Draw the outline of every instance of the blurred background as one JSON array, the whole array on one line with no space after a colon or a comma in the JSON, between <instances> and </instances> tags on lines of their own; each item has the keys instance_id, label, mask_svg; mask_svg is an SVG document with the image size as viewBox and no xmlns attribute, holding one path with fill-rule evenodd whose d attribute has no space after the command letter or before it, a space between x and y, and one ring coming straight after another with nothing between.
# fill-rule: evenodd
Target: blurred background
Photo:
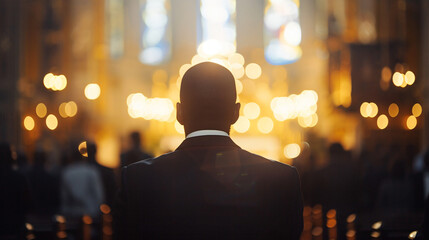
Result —
<instances>
[{"instance_id":1,"label":"blurred background","mask_svg":"<svg viewBox=\"0 0 429 240\"><path fill-rule=\"evenodd\" d=\"M429 102L429 1L421 0L187 0L0 0L0 141L9 143L12 148L13 167L28 179L38 162L60 185L48 194L61 193L65 169L77 158L76 151L93 161L104 186L104 199L100 214L109 215L109 197L116 188L115 182L121 165L132 161L133 148L152 157L174 150L184 138L183 128L175 119L175 105L179 100L179 88L182 75L191 66L203 61L214 61L230 69L236 79L238 98L242 105L240 117L231 130L232 139L243 148L271 159L296 166L300 172L305 205L305 225L302 239L400 239L414 236L423 218L424 199L429 193L428 116ZM31 231L61 232L65 221L59 213L67 215L62 203L64 196L52 203L52 220L43 220L29 207ZM83 219L83 227L75 236L111 238L104 231L85 235L84 227L93 223ZM30 233L34 240L39 235ZM97 148L90 152L90 145Z\"/></svg>"}]
</instances>

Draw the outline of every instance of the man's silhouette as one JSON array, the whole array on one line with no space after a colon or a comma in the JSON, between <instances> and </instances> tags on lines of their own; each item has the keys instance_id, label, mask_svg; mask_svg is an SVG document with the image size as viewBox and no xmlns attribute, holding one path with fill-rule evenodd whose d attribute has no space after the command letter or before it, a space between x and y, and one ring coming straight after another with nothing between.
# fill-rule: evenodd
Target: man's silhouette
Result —
<instances>
[{"instance_id":1,"label":"man's silhouette","mask_svg":"<svg viewBox=\"0 0 429 240\"><path fill-rule=\"evenodd\" d=\"M186 138L174 152L135 163L123 168L122 183L115 220L117 228L118 239L282 239L298 239L302 230L302 201L298 174L295 168L275 161L269 160L241 149L229 137L230 126L236 121L239 115L240 104L236 102L236 91L234 77L226 68L214 63L204 62L191 67L183 76L180 93L180 103L177 103L177 120L184 126Z\"/></svg>"}]
</instances>

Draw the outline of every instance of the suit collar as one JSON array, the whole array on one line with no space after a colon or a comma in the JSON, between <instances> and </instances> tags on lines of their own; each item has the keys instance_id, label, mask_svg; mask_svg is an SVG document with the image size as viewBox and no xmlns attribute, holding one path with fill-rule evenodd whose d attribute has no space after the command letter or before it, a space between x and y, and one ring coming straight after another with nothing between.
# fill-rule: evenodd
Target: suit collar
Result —
<instances>
[{"instance_id":1,"label":"suit collar","mask_svg":"<svg viewBox=\"0 0 429 240\"><path fill-rule=\"evenodd\" d=\"M234 143L230 137L222 136L211 135L209 136L201 136L189 138L185 139L176 150L184 150L192 148L205 148L220 147L235 148L240 149L240 147Z\"/></svg>"}]
</instances>

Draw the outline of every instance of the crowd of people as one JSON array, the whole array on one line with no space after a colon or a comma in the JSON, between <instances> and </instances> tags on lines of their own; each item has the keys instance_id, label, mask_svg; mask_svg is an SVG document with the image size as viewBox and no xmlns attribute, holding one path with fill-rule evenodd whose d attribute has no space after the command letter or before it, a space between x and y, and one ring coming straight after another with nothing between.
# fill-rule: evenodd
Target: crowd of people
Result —
<instances>
[{"instance_id":1,"label":"crowd of people","mask_svg":"<svg viewBox=\"0 0 429 240\"><path fill-rule=\"evenodd\" d=\"M90 216L96 222L100 215L100 207L103 203L109 206L113 206L118 189L119 169L111 169L100 164L96 159L97 145L93 142L86 142L85 155L79 150L76 143L71 143L68 149L62 150L61 165L56 165L48 161L49 152L36 148L32 157L19 153L13 152L10 143L0 143L0 169L1 173L0 188L1 193L0 204L1 208L0 225L0 239L24 239L24 235L27 231L26 223L33 223L37 226L44 223L50 224L57 215L63 216L71 222L78 221L84 216ZM121 167L153 156L142 150L139 131L130 133L131 147L120 155Z\"/></svg>"},{"instance_id":2,"label":"crowd of people","mask_svg":"<svg viewBox=\"0 0 429 240\"><path fill-rule=\"evenodd\" d=\"M377 148L374 152L364 151L357 157L353 157L351 152L344 150L340 144L336 143L329 147L329 163L318 168L313 154L305 155L306 159L297 158L294 163L300 173L304 204L310 206L321 204L326 212L330 209L337 209L339 222L345 222L345 218L353 213L374 213L378 216L397 214L423 215L424 204L429 194L429 150L418 154L410 148L401 149L397 146ZM70 219L77 219L85 215L97 218L100 214L99 208L102 203L113 207L117 192L120 170L108 168L98 163L96 156L97 147L95 143L87 142L87 156L82 156L75 144L66 152L62 166L51 166L47 164L48 153L40 149L35 151L30 164L25 164L24 156L18 153L19 161L14 160L14 154L8 144L2 143L0 147L1 155L1 199L0 236L12 236L17 233L25 234L25 222L50 220L58 213ZM152 156L141 149L140 133L134 132L129 135L132 143L131 148L120 155L121 167L143 159L148 159Z\"/></svg>"}]
</instances>

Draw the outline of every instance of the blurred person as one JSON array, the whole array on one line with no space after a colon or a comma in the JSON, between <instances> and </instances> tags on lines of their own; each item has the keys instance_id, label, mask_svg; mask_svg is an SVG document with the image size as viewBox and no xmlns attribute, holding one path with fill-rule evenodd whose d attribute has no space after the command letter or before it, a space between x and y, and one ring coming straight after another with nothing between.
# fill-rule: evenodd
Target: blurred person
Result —
<instances>
[{"instance_id":1,"label":"blurred person","mask_svg":"<svg viewBox=\"0 0 429 240\"><path fill-rule=\"evenodd\" d=\"M135 131L130 134L129 139L131 144L131 148L127 151L121 154L121 167L126 166L130 164L135 162L154 157L142 150L141 145L141 136L139 132Z\"/></svg>"},{"instance_id":2,"label":"blurred person","mask_svg":"<svg viewBox=\"0 0 429 240\"><path fill-rule=\"evenodd\" d=\"M71 161L63 170L61 176L60 192L61 202L61 212L66 216L74 218L78 218L84 215L88 215L92 217L97 217L99 214L99 206L104 202L103 184L99 173L95 166L89 164L87 159L81 155L79 151L75 149L71 153Z\"/></svg>"},{"instance_id":3,"label":"blurred person","mask_svg":"<svg viewBox=\"0 0 429 240\"><path fill-rule=\"evenodd\" d=\"M389 176L383 180L380 186L378 197L377 205L377 209L386 212L407 212L411 210L413 206L414 202L413 185L409 178L406 177L406 160L398 155L395 159L394 157L389 164Z\"/></svg>"},{"instance_id":4,"label":"blurred person","mask_svg":"<svg viewBox=\"0 0 429 240\"><path fill-rule=\"evenodd\" d=\"M12 152L9 143L0 143L0 218L0 239L11 240L20 239L24 239L26 215L28 213L29 205L29 198L28 185L25 176L12 168L13 163Z\"/></svg>"},{"instance_id":5,"label":"blurred person","mask_svg":"<svg viewBox=\"0 0 429 240\"><path fill-rule=\"evenodd\" d=\"M41 150L36 150L34 154L33 165L28 171L27 176L29 182L29 186L32 202L32 207L31 212L39 216L49 216L54 214L58 211L59 203L59 179L48 171L46 168L46 162L47 156L45 152Z\"/></svg>"},{"instance_id":6,"label":"blurred person","mask_svg":"<svg viewBox=\"0 0 429 240\"><path fill-rule=\"evenodd\" d=\"M302 212L303 208L298 172L294 167L264 158L241 149L229 137L230 126L238 119L240 106L236 101L236 90L234 78L230 71L220 65L208 61L191 67L183 77L180 93L180 103L177 103L177 120L184 125L186 138L174 152L123 167L121 190L117 207L114 211L114 220L118 239L281 239L299 239L303 226Z\"/></svg>"},{"instance_id":7,"label":"blurred person","mask_svg":"<svg viewBox=\"0 0 429 240\"><path fill-rule=\"evenodd\" d=\"M91 142L87 142L87 146L88 160L93 166L95 166L99 173L102 181L103 187L103 191L105 194L105 203L110 206L112 206L114 199L115 198L117 189L116 188L116 184L115 175L113 169L104 166L98 163L96 159L97 147L95 143Z\"/></svg>"},{"instance_id":8,"label":"blurred person","mask_svg":"<svg viewBox=\"0 0 429 240\"><path fill-rule=\"evenodd\" d=\"M357 181L357 174L355 173L353 160L349 151L346 151L340 143L334 143L329 146L329 164L317 172L315 192L317 192L319 201L322 205L324 213L332 209L336 210L337 228L338 236L345 236L346 232L346 219L349 214L356 210L358 192Z\"/></svg>"}]
</instances>

